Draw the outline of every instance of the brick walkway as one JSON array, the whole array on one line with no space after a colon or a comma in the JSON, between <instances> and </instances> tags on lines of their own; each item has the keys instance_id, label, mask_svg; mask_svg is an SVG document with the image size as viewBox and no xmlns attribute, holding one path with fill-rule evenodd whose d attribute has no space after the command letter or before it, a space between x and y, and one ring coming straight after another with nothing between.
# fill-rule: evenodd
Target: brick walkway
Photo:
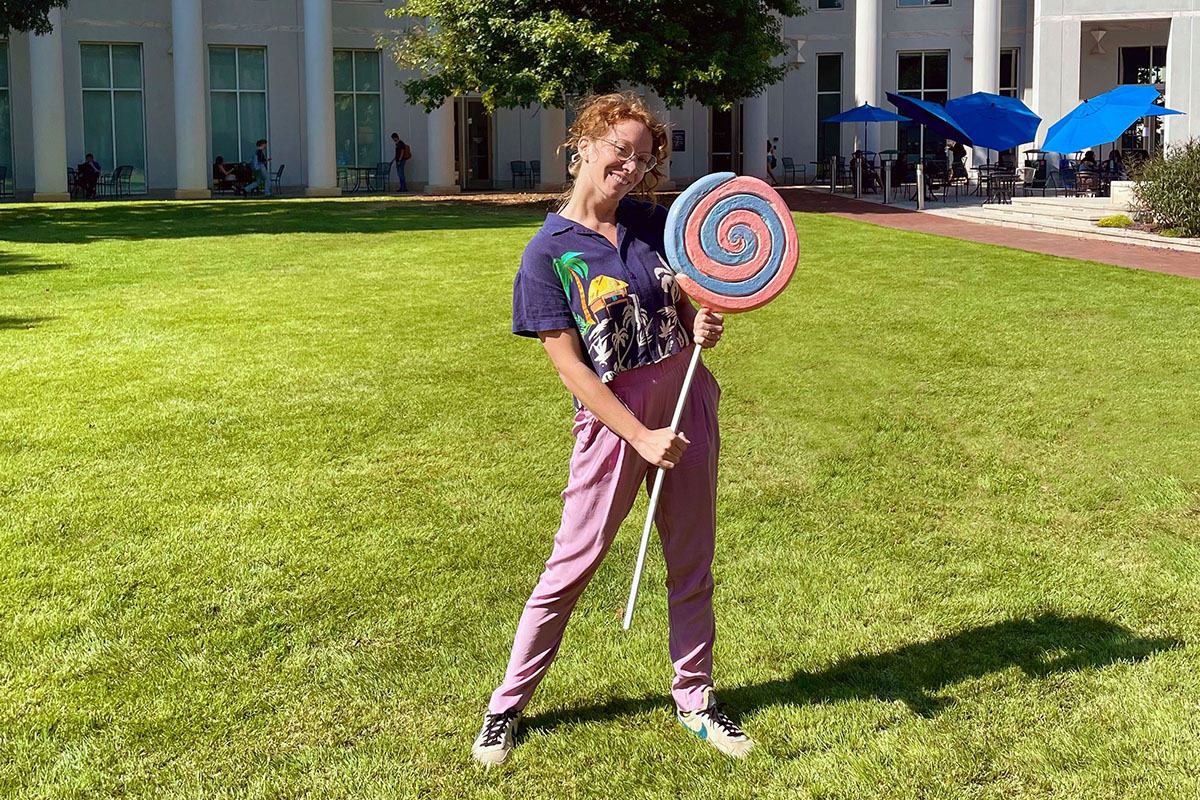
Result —
<instances>
[{"instance_id":1,"label":"brick walkway","mask_svg":"<svg viewBox=\"0 0 1200 800\"><path fill-rule=\"evenodd\" d=\"M779 188L780 193L793 211L824 213L892 228L928 233L970 241L992 244L1041 253L1196 278L1200 278L1200 256L1190 253L1032 231L1019 231L1015 229L970 222L867 202L813 190Z\"/></svg>"}]
</instances>

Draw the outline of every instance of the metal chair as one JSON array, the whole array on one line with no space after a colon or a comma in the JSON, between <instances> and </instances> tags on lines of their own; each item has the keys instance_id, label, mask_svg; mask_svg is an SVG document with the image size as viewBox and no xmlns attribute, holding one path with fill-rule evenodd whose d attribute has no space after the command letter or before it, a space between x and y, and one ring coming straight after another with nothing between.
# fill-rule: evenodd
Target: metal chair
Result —
<instances>
[{"instance_id":1,"label":"metal chair","mask_svg":"<svg viewBox=\"0 0 1200 800\"><path fill-rule=\"evenodd\" d=\"M0 197L12 197L12 191L8 189L8 182L7 173L8 167L5 165L0 165ZM73 181L69 176L69 186L73 186ZM68 170L69 174L74 170Z\"/></svg>"},{"instance_id":2,"label":"metal chair","mask_svg":"<svg viewBox=\"0 0 1200 800\"><path fill-rule=\"evenodd\" d=\"M272 191L276 194L281 193L281 177L284 171L286 165L282 163L271 177Z\"/></svg>"},{"instance_id":3,"label":"metal chair","mask_svg":"<svg viewBox=\"0 0 1200 800\"><path fill-rule=\"evenodd\" d=\"M383 191L388 191L390 187L391 162L377 162L375 170L371 177L375 184L375 190L380 190L381 186Z\"/></svg>"},{"instance_id":4,"label":"metal chair","mask_svg":"<svg viewBox=\"0 0 1200 800\"><path fill-rule=\"evenodd\" d=\"M807 178L806 169L806 164L796 165L793 158L784 156L781 160L784 173L784 180L794 184L797 182L797 175L801 176L801 182L806 182Z\"/></svg>"},{"instance_id":5,"label":"metal chair","mask_svg":"<svg viewBox=\"0 0 1200 800\"><path fill-rule=\"evenodd\" d=\"M532 189L532 173L529 169L528 165L523 161L510 161L510 167L512 178L512 188L516 190L518 181Z\"/></svg>"},{"instance_id":6,"label":"metal chair","mask_svg":"<svg viewBox=\"0 0 1200 800\"><path fill-rule=\"evenodd\" d=\"M531 176L531 180L535 188L541 181L540 160L530 160Z\"/></svg>"}]
</instances>

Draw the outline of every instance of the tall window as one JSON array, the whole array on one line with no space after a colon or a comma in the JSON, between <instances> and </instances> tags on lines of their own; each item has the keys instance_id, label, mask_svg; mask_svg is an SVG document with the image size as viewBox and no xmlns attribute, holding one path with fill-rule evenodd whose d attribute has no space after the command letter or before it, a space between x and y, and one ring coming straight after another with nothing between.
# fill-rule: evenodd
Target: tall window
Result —
<instances>
[{"instance_id":1,"label":"tall window","mask_svg":"<svg viewBox=\"0 0 1200 800\"><path fill-rule=\"evenodd\" d=\"M382 159L380 53L374 50L334 50L334 109L337 164L351 166L373 166Z\"/></svg>"},{"instance_id":2,"label":"tall window","mask_svg":"<svg viewBox=\"0 0 1200 800\"><path fill-rule=\"evenodd\" d=\"M268 138L266 48L211 46L209 50L211 125L212 135L212 157L222 156L226 162L251 161L255 152L257 139Z\"/></svg>"},{"instance_id":3,"label":"tall window","mask_svg":"<svg viewBox=\"0 0 1200 800\"><path fill-rule=\"evenodd\" d=\"M81 61L84 140L84 151L92 153L106 173L120 166L133 167L129 188L136 193L144 193L146 189L142 51L141 44L80 44Z\"/></svg>"},{"instance_id":4,"label":"tall window","mask_svg":"<svg viewBox=\"0 0 1200 800\"><path fill-rule=\"evenodd\" d=\"M843 9L843 0L818 0L818 9Z\"/></svg>"},{"instance_id":5,"label":"tall window","mask_svg":"<svg viewBox=\"0 0 1200 800\"><path fill-rule=\"evenodd\" d=\"M948 73L949 51L925 51L917 52L898 53L898 94L943 104L948 100L949 77ZM898 148L907 155L916 155L920 149L921 127L914 122L898 125L899 140ZM940 157L944 155L945 141L935 136L925 136L924 158Z\"/></svg>"},{"instance_id":6,"label":"tall window","mask_svg":"<svg viewBox=\"0 0 1200 800\"><path fill-rule=\"evenodd\" d=\"M840 127L839 123L821 122L827 118L842 111L842 56L841 52L817 55L817 157L819 162L826 163L832 156L840 154Z\"/></svg>"},{"instance_id":7,"label":"tall window","mask_svg":"<svg viewBox=\"0 0 1200 800\"><path fill-rule=\"evenodd\" d=\"M8 53L8 42L0 39L0 165L5 167L4 185L0 189L6 190L12 185L13 177L13 168L11 138L11 116L9 86Z\"/></svg>"},{"instance_id":8,"label":"tall window","mask_svg":"<svg viewBox=\"0 0 1200 800\"><path fill-rule=\"evenodd\" d=\"M1156 85L1161 91L1165 91L1166 46L1161 46L1119 47L1119 75L1121 84ZM1157 150L1163 139L1162 116L1138 118L1120 137L1121 150L1144 150L1151 155ZM1162 97L1155 103L1162 105Z\"/></svg>"},{"instance_id":9,"label":"tall window","mask_svg":"<svg viewBox=\"0 0 1200 800\"><path fill-rule=\"evenodd\" d=\"M1000 55L999 86L999 94L1008 97L1020 97L1018 68L1019 62L1019 49L1002 49Z\"/></svg>"},{"instance_id":10,"label":"tall window","mask_svg":"<svg viewBox=\"0 0 1200 800\"><path fill-rule=\"evenodd\" d=\"M1120 47L1119 54L1121 84L1165 85L1166 46L1142 46L1140 47Z\"/></svg>"}]
</instances>

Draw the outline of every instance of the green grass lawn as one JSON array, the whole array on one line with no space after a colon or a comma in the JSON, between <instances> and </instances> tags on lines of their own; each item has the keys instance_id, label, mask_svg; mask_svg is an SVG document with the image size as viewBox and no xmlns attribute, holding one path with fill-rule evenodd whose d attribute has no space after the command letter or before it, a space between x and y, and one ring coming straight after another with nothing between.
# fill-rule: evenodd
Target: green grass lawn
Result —
<instances>
[{"instance_id":1,"label":"green grass lawn","mask_svg":"<svg viewBox=\"0 0 1200 800\"><path fill-rule=\"evenodd\" d=\"M541 216L527 209L409 202L284 201L0 207L0 796L18 798L1051 798L1192 798L1200 785L1200 282L879 228L840 218L797 215L803 257L791 289L768 308L731 320L723 343L705 359L724 388L717 575L717 688L761 746L745 764L728 761L686 733L672 717L662 558L651 552L633 632L619 630L645 504L636 507L576 611L559 658L535 698L511 763L484 773L468 757L488 694L501 676L518 614L551 548L570 447L571 402L537 343L508 334L512 273Z\"/></svg>"}]
</instances>

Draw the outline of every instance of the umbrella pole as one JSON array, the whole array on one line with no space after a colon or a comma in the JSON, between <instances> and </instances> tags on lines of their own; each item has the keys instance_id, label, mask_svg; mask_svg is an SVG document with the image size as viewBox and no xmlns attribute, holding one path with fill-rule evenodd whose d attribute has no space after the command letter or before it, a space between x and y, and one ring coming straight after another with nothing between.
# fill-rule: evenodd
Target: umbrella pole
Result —
<instances>
[{"instance_id":1,"label":"umbrella pole","mask_svg":"<svg viewBox=\"0 0 1200 800\"><path fill-rule=\"evenodd\" d=\"M916 169L917 191L917 198L918 210L924 210L925 206L924 160L924 140L925 126L921 124L920 141L918 159Z\"/></svg>"}]
</instances>

